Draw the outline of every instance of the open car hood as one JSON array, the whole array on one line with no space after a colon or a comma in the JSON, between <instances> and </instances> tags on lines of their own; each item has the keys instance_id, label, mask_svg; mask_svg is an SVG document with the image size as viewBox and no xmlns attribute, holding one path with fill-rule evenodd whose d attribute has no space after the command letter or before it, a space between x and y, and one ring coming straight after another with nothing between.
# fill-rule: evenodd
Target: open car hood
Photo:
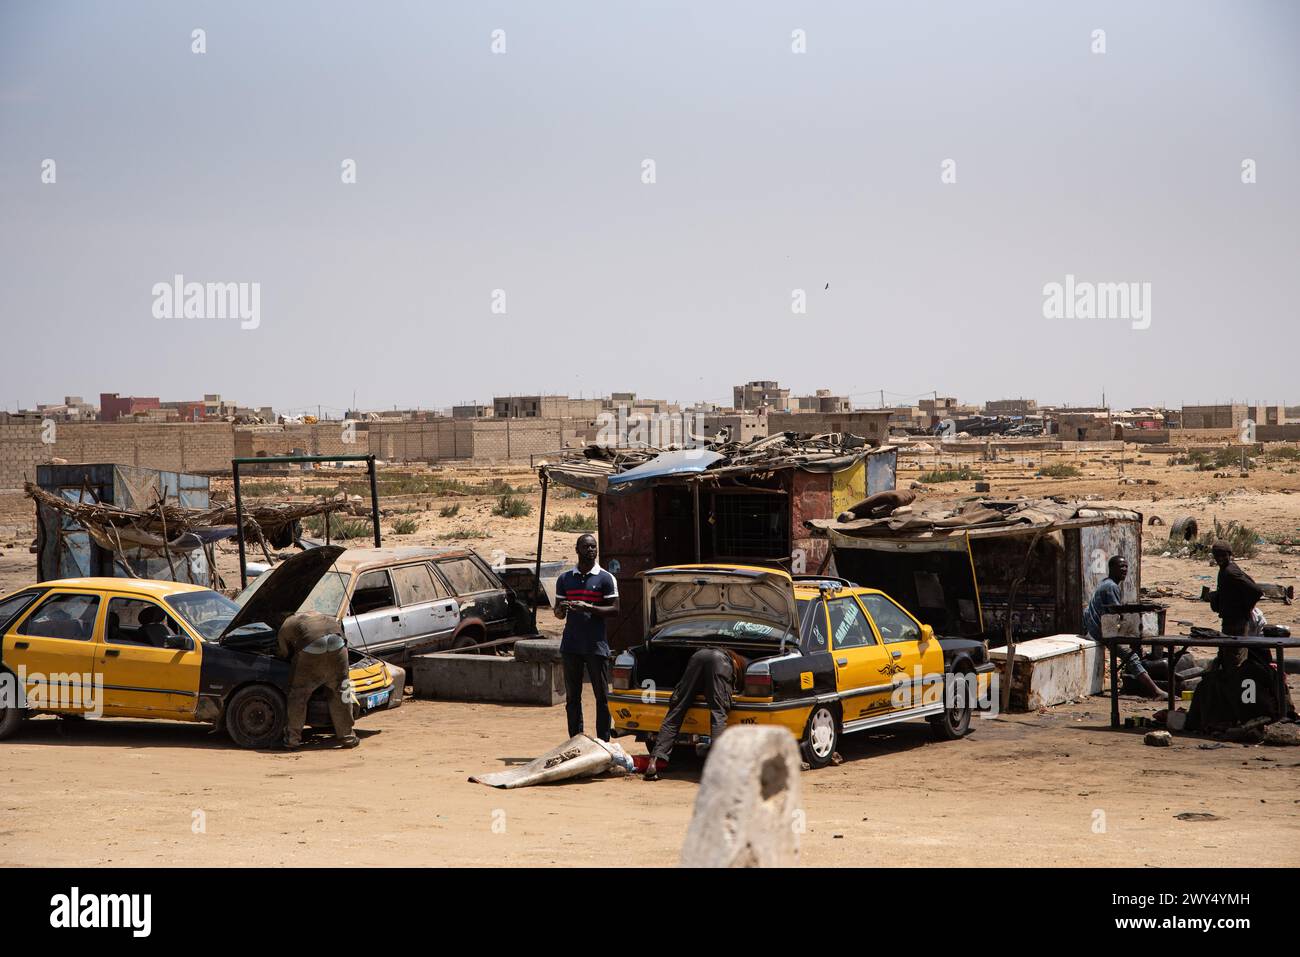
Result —
<instances>
[{"instance_id":1,"label":"open car hood","mask_svg":"<svg viewBox=\"0 0 1300 957\"><path fill-rule=\"evenodd\" d=\"M783 633L787 630L798 634L799 621L792 580L784 573L756 568L729 568L722 566L674 566L643 572L647 632L668 622L697 618L735 618L776 626Z\"/></svg>"},{"instance_id":2,"label":"open car hood","mask_svg":"<svg viewBox=\"0 0 1300 957\"><path fill-rule=\"evenodd\" d=\"M285 611L296 612L346 548L336 544L305 550L282 562L266 573L267 580L257 588L231 620L217 640L224 641L228 635L239 628L258 623L269 624L277 614Z\"/></svg>"}]
</instances>

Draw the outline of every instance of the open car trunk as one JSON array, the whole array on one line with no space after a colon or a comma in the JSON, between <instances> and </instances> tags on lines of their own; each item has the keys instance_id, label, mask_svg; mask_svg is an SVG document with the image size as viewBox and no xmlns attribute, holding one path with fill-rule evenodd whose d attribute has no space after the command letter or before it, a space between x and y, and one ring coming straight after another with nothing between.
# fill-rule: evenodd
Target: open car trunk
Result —
<instances>
[{"instance_id":1,"label":"open car trunk","mask_svg":"<svg viewBox=\"0 0 1300 957\"><path fill-rule=\"evenodd\" d=\"M630 651L636 663L633 677L638 688L647 680L652 681L658 690L673 690L681 679L692 655L702 647L727 647L735 651L749 663L781 654L779 647L775 647L733 642L720 639L715 641L697 642L651 641ZM786 650L790 651L791 645L787 643Z\"/></svg>"},{"instance_id":2,"label":"open car trunk","mask_svg":"<svg viewBox=\"0 0 1300 957\"><path fill-rule=\"evenodd\" d=\"M717 566L677 566L643 572L647 642L633 651L636 664L635 682L653 681L660 690L674 687L681 678L692 655L703 647L724 647L735 651L750 662L784 653L798 645L798 613L791 579L787 575L766 569Z\"/></svg>"}]
</instances>

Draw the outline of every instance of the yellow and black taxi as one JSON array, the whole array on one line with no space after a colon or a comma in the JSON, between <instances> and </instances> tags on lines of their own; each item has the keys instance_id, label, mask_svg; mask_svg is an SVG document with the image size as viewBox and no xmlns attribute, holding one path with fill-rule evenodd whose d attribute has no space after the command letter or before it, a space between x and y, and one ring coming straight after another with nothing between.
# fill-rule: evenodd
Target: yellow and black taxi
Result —
<instances>
[{"instance_id":1,"label":"yellow and black taxi","mask_svg":"<svg viewBox=\"0 0 1300 957\"><path fill-rule=\"evenodd\" d=\"M0 740L15 734L24 718L39 713L97 717L155 718L214 723L243 748L278 746L284 735L289 663L276 657L276 623L282 610L296 610L344 549L327 546L302 552L273 569L255 598L240 606L214 590L184 583L120 578L80 578L51 580L0 598ZM355 717L400 705L405 678L404 670L349 648ZM330 727L325 688L309 702L308 726Z\"/></svg>"},{"instance_id":2,"label":"yellow and black taxi","mask_svg":"<svg viewBox=\"0 0 1300 957\"><path fill-rule=\"evenodd\" d=\"M642 572L647 642L619 654L613 666L609 704L616 736L632 735L652 745L675 685L692 654L702 647L726 647L747 660L742 691L734 697L727 725L761 724L785 727L795 736L810 767L829 765L841 735L917 718L929 718L939 738L958 739L969 731L972 707L987 694L993 667L980 640L939 637L886 594L842 580L790 575L770 568L721 564L662 567ZM682 726L682 741L698 740L709 733L709 714L702 702L690 709Z\"/></svg>"}]
</instances>

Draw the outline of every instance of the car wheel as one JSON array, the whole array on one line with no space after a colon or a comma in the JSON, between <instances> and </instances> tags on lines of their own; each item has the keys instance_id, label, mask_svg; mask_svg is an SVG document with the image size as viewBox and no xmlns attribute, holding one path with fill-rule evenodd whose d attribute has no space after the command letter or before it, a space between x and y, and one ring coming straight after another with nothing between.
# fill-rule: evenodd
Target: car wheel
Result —
<instances>
[{"instance_id":1,"label":"car wheel","mask_svg":"<svg viewBox=\"0 0 1300 957\"><path fill-rule=\"evenodd\" d=\"M837 749L839 730L839 719L835 709L829 705L817 705L810 714L801 745L801 750L804 760L813 768L821 768L829 765Z\"/></svg>"},{"instance_id":2,"label":"car wheel","mask_svg":"<svg viewBox=\"0 0 1300 957\"><path fill-rule=\"evenodd\" d=\"M283 695L276 689L267 685L253 685L241 689L230 699L225 711L225 726L230 737L240 747L251 749L263 749L277 746L283 742L286 723L286 707Z\"/></svg>"},{"instance_id":3,"label":"car wheel","mask_svg":"<svg viewBox=\"0 0 1300 957\"><path fill-rule=\"evenodd\" d=\"M963 688L953 696L960 695L960 700L956 701L939 715L930 720L936 737L940 740L955 740L964 736L969 732L971 717L971 703L969 699L969 688L966 684L968 672L959 672L952 676L962 682ZM946 686L944 693L949 694Z\"/></svg>"},{"instance_id":4,"label":"car wheel","mask_svg":"<svg viewBox=\"0 0 1300 957\"><path fill-rule=\"evenodd\" d=\"M453 650L468 654L495 654L495 648L486 648L464 651L486 640L484 634L476 628L471 628L458 634L454 639L452 645Z\"/></svg>"},{"instance_id":5,"label":"car wheel","mask_svg":"<svg viewBox=\"0 0 1300 957\"><path fill-rule=\"evenodd\" d=\"M23 699L19 692L16 675L6 669L0 668L0 740L14 736L26 715L19 704Z\"/></svg>"},{"instance_id":6,"label":"car wheel","mask_svg":"<svg viewBox=\"0 0 1300 957\"><path fill-rule=\"evenodd\" d=\"M9 738L16 734L24 718L23 711L15 705L0 706L0 741Z\"/></svg>"}]
</instances>

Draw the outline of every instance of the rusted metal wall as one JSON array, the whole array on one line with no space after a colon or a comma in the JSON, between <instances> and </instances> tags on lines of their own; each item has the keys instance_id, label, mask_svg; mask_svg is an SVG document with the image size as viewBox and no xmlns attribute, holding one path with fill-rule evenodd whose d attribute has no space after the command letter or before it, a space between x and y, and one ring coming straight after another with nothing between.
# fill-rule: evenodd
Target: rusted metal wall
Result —
<instances>
[{"instance_id":1,"label":"rusted metal wall","mask_svg":"<svg viewBox=\"0 0 1300 957\"><path fill-rule=\"evenodd\" d=\"M807 520L831 518L835 516L833 497L833 483L834 473L814 473L797 469L789 471L792 478L790 490L791 512L790 520L792 553L792 572L796 574L817 574L827 554L828 544L825 538L813 539L803 523Z\"/></svg>"},{"instance_id":2,"label":"rusted metal wall","mask_svg":"<svg viewBox=\"0 0 1300 957\"><path fill-rule=\"evenodd\" d=\"M1121 586L1123 601L1131 603L1138 600L1141 577L1141 525L1140 521L1112 521L1080 530L1081 593L1077 600L1085 605L1108 572L1108 561L1111 556L1121 555L1128 561L1130 573Z\"/></svg>"},{"instance_id":3,"label":"rusted metal wall","mask_svg":"<svg viewBox=\"0 0 1300 957\"><path fill-rule=\"evenodd\" d=\"M603 495L598 497L599 563L617 577L620 596L620 613L606 626L611 649L619 650L641 642L643 635L642 584L636 573L654 567L654 490L648 490L615 496Z\"/></svg>"}]
</instances>

